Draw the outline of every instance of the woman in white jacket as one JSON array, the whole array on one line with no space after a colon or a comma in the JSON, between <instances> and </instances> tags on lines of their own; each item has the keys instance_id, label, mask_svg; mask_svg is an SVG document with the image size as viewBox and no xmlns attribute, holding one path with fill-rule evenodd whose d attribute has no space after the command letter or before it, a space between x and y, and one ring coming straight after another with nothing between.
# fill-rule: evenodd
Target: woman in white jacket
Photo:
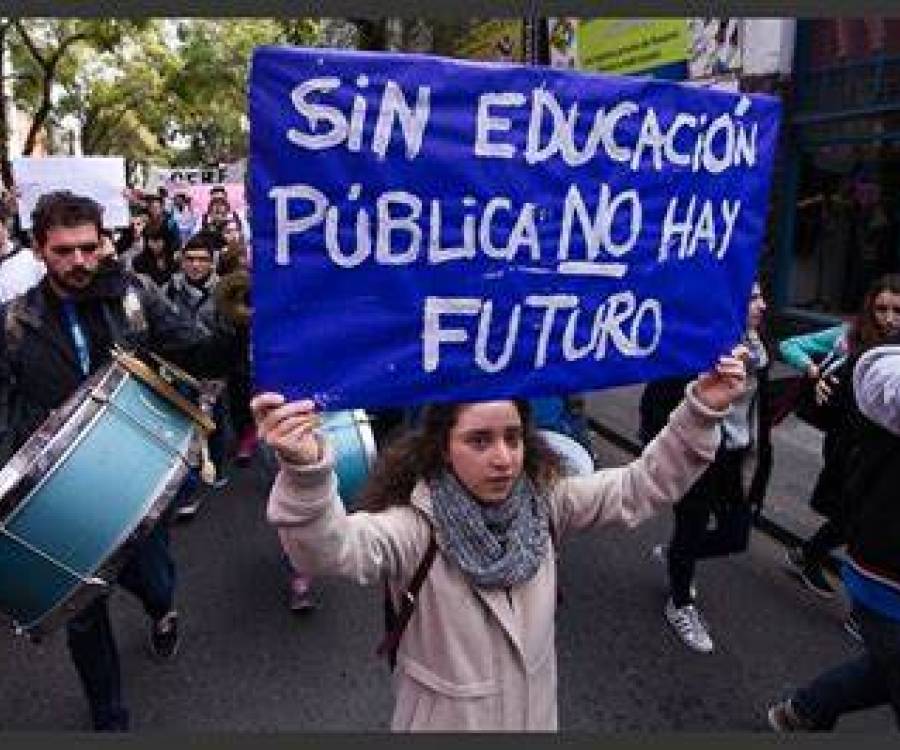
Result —
<instances>
[{"instance_id":1,"label":"woman in white jacket","mask_svg":"<svg viewBox=\"0 0 900 750\"><path fill-rule=\"evenodd\" d=\"M282 466L270 495L268 513L293 563L312 573L340 574L370 585L386 580L397 603L433 540L437 551L398 649L392 729L398 730L553 730L557 728L555 622L557 572L551 537L602 523L636 524L681 496L714 457L719 437L719 422L744 387L745 369L737 350L687 388L685 401L673 412L668 425L632 464L580 477L561 477L553 455L533 430L525 401L500 401L434 406L425 411L422 429L383 454L370 484L368 509L347 514L336 492L332 449L317 430L314 404L307 400L288 403L279 394L260 394L252 402L260 436L278 453Z\"/></svg>"}]
</instances>

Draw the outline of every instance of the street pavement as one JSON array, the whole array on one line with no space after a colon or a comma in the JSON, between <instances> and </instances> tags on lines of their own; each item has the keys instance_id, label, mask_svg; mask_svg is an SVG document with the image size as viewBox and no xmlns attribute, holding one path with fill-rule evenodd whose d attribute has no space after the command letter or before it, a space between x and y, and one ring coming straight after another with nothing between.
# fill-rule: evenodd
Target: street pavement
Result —
<instances>
[{"instance_id":1,"label":"street pavement","mask_svg":"<svg viewBox=\"0 0 900 750\"><path fill-rule=\"evenodd\" d=\"M169 663L152 662L146 648L146 622L136 601L119 591L111 603L134 730L143 731L375 731L387 729L392 702L388 670L373 653L383 628L380 591L333 579L320 582L323 608L300 616L287 611L284 574L274 532L265 522L264 507L269 478L261 463L233 471L231 485L210 495L194 521L172 528L179 578L178 602L184 635L180 653ZM748 555L699 564L699 600L717 647L712 655L690 653L668 629L662 614L666 594L662 567L649 556L650 547L668 536L671 518L665 513L636 529L596 529L565 541L560 579L564 598L558 614L559 691L561 729L593 732L694 731L765 731L765 704L826 667L856 655L860 648L843 632L844 603L819 600L782 570L783 547L765 535L755 532ZM87 729L86 708L60 631L37 645L6 632L0 634L0 662L3 666L0 730L60 731ZM887 732L894 726L889 709L855 715L842 721L839 731ZM603 466L613 466L628 460L628 454L606 443L600 444Z\"/></svg>"}]
</instances>

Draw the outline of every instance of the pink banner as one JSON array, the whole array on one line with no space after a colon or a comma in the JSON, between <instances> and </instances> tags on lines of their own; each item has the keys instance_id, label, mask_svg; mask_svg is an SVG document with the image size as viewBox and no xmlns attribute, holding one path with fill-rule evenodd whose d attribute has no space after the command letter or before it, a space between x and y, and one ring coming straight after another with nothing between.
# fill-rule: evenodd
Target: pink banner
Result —
<instances>
[{"instance_id":1,"label":"pink banner","mask_svg":"<svg viewBox=\"0 0 900 750\"><path fill-rule=\"evenodd\" d=\"M185 194L191 197L191 203L194 213L198 216L205 215L209 201L210 192L214 185L203 184L195 185L184 183L167 183L165 186L171 199L179 193ZM243 183L226 183L220 186L225 188L231 209L242 215L245 213L245 192Z\"/></svg>"}]
</instances>

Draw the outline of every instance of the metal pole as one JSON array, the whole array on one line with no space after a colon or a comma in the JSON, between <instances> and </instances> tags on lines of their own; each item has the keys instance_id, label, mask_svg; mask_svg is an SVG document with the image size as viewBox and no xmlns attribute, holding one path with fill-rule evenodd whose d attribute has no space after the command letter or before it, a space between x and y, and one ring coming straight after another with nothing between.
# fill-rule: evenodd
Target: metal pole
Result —
<instances>
[{"instance_id":1,"label":"metal pole","mask_svg":"<svg viewBox=\"0 0 900 750\"><path fill-rule=\"evenodd\" d=\"M526 52L526 60L529 65L536 65L539 63L538 42L539 35L538 32L538 0L530 0L529 7L528 16L526 20L526 37L528 44L528 48Z\"/></svg>"}]
</instances>

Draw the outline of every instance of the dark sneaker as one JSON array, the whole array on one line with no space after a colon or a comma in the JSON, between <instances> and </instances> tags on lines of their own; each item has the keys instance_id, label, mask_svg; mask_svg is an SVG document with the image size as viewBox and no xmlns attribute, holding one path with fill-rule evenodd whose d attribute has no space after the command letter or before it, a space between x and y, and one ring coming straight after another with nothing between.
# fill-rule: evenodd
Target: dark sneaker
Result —
<instances>
[{"instance_id":1,"label":"dark sneaker","mask_svg":"<svg viewBox=\"0 0 900 750\"><path fill-rule=\"evenodd\" d=\"M151 652L157 659L166 660L176 656L180 640L178 629L178 615L173 609L163 617L151 625L149 636L149 644Z\"/></svg>"},{"instance_id":2,"label":"dark sneaker","mask_svg":"<svg viewBox=\"0 0 900 750\"><path fill-rule=\"evenodd\" d=\"M319 608L320 604L314 595L309 591L305 592L291 591L289 595L289 600L288 604L289 608L292 612L298 613L311 611Z\"/></svg>"},{"instance_id":3,"label":"dark sneaker","mask_svg":"<svg viewBox=\"0 0 900 750\"><path fill-rule=\"evenodd\" d=\"M288 608L294 612L305 612L319 608L320 604L312 589L312 581L310 577L302 574L295 574L292 578L289 587Z\"/></svg>"},{"instance_id":4,"label":"dark sneaker","mask_svg":"<svg viewBox=\"0 0 900 750\"><path fill-rule=\"evenodd\" d=\"M812 591L821 597L829 599L835 597L835 592L825 575L821 567L816 565L810 565L800 572L799 576L805 585Z\"/></svg>"},{"instance_id":5,"label":"dark sneaker","mask_svg":"<svg viewBox=\"0 0 900 750\"><path fill-rule=\"evenodd\" d=\"M786 699L770 706L767 713L767 717L769 725L773 731L780 733L812 731L814 728L811 722L803 717L797 712L796 708L790 699Z\"/></svg>"},{"instance_id":6,"label":"dark sneaker","mask_svg":"<svg viewBox=\"0 0 900 750\"><path fill-rule=\"evenodd\" d=\"M203 502L202 494L197 492L191 497L176 508L174 516L176 521L188 521L194 518L198 512Z\"/></svg>"},{"instance_id":7,"label":"dark sneaker","mask_svg":"<svg viewBox=\"0 0 900 750\"><path fill-rule=\"evenodd\" d=\"M230 477L223 473L219 473L216 478L213 482L211 486L215 489L222 489L228 486L230 482Z\"/></svg>"},{"instance_id":8,"label":"dark sneaker","mask_svg":"<svg viewBox=\"0 0 900 750\"><path fill-rule=\"evenodd\" d=\"M863 638L861 633L859 624L855 617L851 615L844 621L843 626L844 630L856 641L863 644Z\"/></svg>"},{"instance_id":9,"label":"dark sneaker","mask_svg":"<svg viewBox=\"0 0 900 750\"><path fill-rule=\"evenodd\" d=\"M807 566L805 556L802 547L797 546L787 549L785 556L785 563L789 570L799 576Z\"/></svg>"}]
</instances>

